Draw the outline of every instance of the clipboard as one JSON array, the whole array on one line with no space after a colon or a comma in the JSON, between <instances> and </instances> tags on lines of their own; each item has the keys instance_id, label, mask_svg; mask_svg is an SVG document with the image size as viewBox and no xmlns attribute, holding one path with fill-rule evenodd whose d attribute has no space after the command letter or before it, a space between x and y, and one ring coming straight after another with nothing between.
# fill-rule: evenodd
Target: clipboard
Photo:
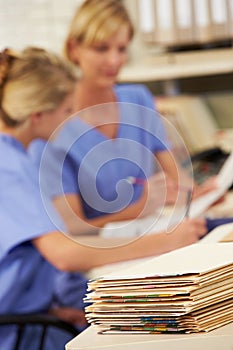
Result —
<instances>
[{"instance_id":1,"label":"clipboard","mask_svg":"<svg viewBox=\"0 0 233 350\"><path fill-rule=\"evenodd\" d=\"M155 30L156 30L155 37L156 42L159 43L164 46L168 46L177 45L178 37L177 26L175 6L176 6L175 0L154 0L155 2L155 15L156 25L157 23Z\"/></svg>"},{"instance_id":2,"label":"clipboard","mask_svg":"<svg viewBox=\"0 0 233 350\"><path fill-rule=\"evenodd\" d=\"M213 40L212 28L211 23L211 0L193 0L194 16L194 40L199 43L209 42L209 41Z\"/></svg>"},{"instance_id":3,"label":"clipboard","mask_svg":"<svg viewBox=\"0 0 233 350\"><path fill-rule=\"evenodd\" d=\"M155 18L155 5L154 0L138 0L138 15L140 31L142 36L142 39L146 42L150 43L155 41L155 37L157 30L157 22Z\"/></svg>"},{"instance_id":4,"label":"clipboard","mask_svg":"<svg viewBox=\"0 0 233 350\"><path fill-rule=\"evenodd\" d=\"M157 43L165 47L172 47L192 44L197 45L231 39L233 32L233 0L138 0L138 14L140 29L144 42Z\"/></svg>"},{"instance_id":5,"label":"clipboard","mask_svg":"<svg viewBox=\"0 0 233 350\"><path fill-rule=\"evenodd\" d=\"M175 16L177 31L177 43L180 45L190 44L194 39L194 20L193 1L191 0L176 0L175 5Z\"/></svg>"},{"instance_id":6,"label":"clipboard","mask_svg":"<svg viewBox=\"0 0 233 350\"><path fill-rule=\"evenodd\" d=\"M227 8L227 15L228 29L228 33L230 38L232 38L233 36L233 0L227 0L226 6Z\"/></svg>"},{"instance_id":7,"label":"clipboard","mask_svg":"<svg viewBox=\"0 0 233 350\"><path fill-rule=\"evenodd\" d=\"M233 151L228 157L222 167L217 177L218 188L217 189L202 195L202 196L192 201L190 209L190 217L193 218L197 217L203 214L205 211L207 209L223 195L231 186L233 182Z\"/></svg>"},{"instance_id":8,"label":"clipboard","mask_svg":"<svg viewBox=\"0 0 233 350\"><path fill-rule=\"evenodd\" d=\"M233 231L230 232L224 236L221 240L218 241L221 242L233 242Z\"/></svg>"},{"instance_id":9,"label":"clipboard","mask_svg":"<svg viewBox=\"0 0 233 350\"><path fill-rule=\"evenodd\" d=\"M228 28L227 7L227 0L211 0L211 15L212 31L214 39L215 40L223 40L227 38L229 34L228 32Z\"/></svg>"}]
</instances>

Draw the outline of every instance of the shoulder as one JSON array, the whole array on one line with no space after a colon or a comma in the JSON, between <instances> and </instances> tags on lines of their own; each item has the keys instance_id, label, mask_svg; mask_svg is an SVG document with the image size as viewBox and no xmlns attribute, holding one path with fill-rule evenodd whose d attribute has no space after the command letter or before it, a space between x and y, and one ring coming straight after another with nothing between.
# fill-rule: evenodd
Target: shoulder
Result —
<instances>
[{"instance_id":1,"label":"shoulder","mask_svg":"<svg viewBox=\"0 0 233 350\"><path fill-rule=\"evenodd\" d=\"M139 94L137 95L143 94L147 95L152 96L151 92L150 91L145 85L141 84L125 84L121 83L123 84L117 84L115 87L115 91L120 94L126 94L130 95Z\"/></svg>"},{"instance_id":2,"label":"shoulder","mask_svg":"<svg viewBox=\"0 0 233 350\"><path fill-rule=\"evenodd\" d=\"M46 146L46 141L39 139L35 139L30 145L28 149L28 154L30 157L33 163L38 167L39 167L43 152Z\"/></svg>"},{"instance_id":3,"label":"shoulder","mask_svg":"<svg viewBox=\"0 0 233 350\"><path fill-rule=\"evenodd\" d=\"M1 136L0 139L0 157L1 161L0 163L1 181L0 185L2 190L4 190L4 186L7 190L10 184L16 187L25 183L25 188L30 182L34 183L37 178L38 172L31 160L27 152L20 143L13 139L13 138Z\"/></svg>"},{"instance_id":4,"label":"shoulder","mask_svg":"<svg viewBox=\"0 0 233 350\"><path fill-rule=\"evenodd\" d=\"M0 158L1 160L0 165L1 173L6 172L14 172L15 174L19 173L25 158L25 154L23 154L13 147L12 146L12 145L1 138L0 139Z\"/></svg>"},{"instance_id":5,"label":"shoulder","mask_svg":"<svg viewBox=\"0 0 233 350\"><path fill-rule=\"evenodd\" d=\"M115 91L119 102L124 102L140 104L141 105L150 108L155 108L155 103L153 94L150 91L145 85L141 84L120 84L115 86Z\"/></svg>"}]
</instances>

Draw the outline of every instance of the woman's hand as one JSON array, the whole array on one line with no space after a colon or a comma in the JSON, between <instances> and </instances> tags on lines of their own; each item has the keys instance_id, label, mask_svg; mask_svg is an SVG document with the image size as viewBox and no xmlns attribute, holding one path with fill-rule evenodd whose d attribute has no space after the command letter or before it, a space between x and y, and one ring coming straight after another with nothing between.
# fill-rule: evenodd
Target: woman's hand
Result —
<instances>
[{"instance_id":1,"label":"woman's hand","mask_svg":"<svg viewBox=\"0 0 233 350\"><path fill-rule=\"evenodd\" d=\"M193 194L192 198L194 199L199 197L202 195L217 189L218 187L217 181L217 177L215 176L212 177L208 179L200 185L195 185L193 190Z\"/></svg>"},{"instance_id":2,"label":"woman's hand","mask_svg":"<svg viewBox=\"0 0 233 350\"><path fill-rule=\"evenodd\" d=\"M80 327L84 327L88 325L86 320L84 311L79 309L68 307L55 307L51 309L50 309L49 313L52 315L57 317L69 323L71 323Z\"/></svg>"},{"instance_id":3,"label":"woman's hand","mask_svg":"<svg viewBox=\"0 0 233 350\"><path fill-rule=\"evenodd\" d=\"M216 190L218 187L217 181L217 177L215 176L213 176L200 185L195 185L194 187L193 194L192 198L194 199L199 197L209 192ZM216 202L211 205L213 205L221 203L225 200L225 194L219 198Z\"/></svg>"},{"instance_id":4,"label":"woman's hand","mask_svg":"<svg viewBox=\"0 0 233 350\"><path fill-rule=\"evenodd\" d=\"M207 233L207 228L206 221L203 217L203 219L186 219L184 220L169 233L170 237L171 250L183 247L197 242Z\"/></svg>"},{"instance_id":5,"label":"woman's hand","mask_svg":"<svg viewBox=\"0 0 233 350\"><path fill-rule=\"evenodd\" d=\"M176 182L168 176L163 173L157 173L150 177L145 183L143 193L140 201L144 201L144 206L140 216L143 217L154 214L156 210L162 207L167 204L175 203L176 199L177 199L178 189Z\"/></svg>"}]
</instances>

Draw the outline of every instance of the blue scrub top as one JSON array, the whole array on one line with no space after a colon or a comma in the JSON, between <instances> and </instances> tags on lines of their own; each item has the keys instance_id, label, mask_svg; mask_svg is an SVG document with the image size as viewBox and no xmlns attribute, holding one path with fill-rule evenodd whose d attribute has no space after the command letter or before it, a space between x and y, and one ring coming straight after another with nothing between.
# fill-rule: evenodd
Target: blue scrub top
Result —
<instances>
[{"instance_id":1,"label":"blue scrub top","mask_svg":"<svg viewBox=\"0 0 233 350\"><path fill-rule=\"evenodd\" d=\"M0 204L1 208L0 213L1 230L0 241L0 314L7 313L19 313L46 312L52 305L57 270L46 261L35 248L31 242L35 238L58 229L52 221L44 207L38 185L37 178L38 170L34 167L23 146L16 140L9 135L0 134ZM0 340L1 348L5 350L11 350L14 339L14 331L9 327L0 327ZM55 348L51 345L50 349L57 349L57 343ZM30 345L29 336L27 345Z\"/></svg>"},{"instance_id":2,"label":"blue scrub top","mask_svg":"<svg viewBox=\"0 0 233 350\"><path fill-rule=\"evenodd\" d=\"M114 90L116 97L117 102L121 102L137 104L153 110L155 109L155 98L146 86L141 84L119 84L114 87Z\"/></svg>"},{"instance_id":3,"label":"blue scrub top","mask_svg":"<svg viewBox=\"0 0 233 350\"><path fill-rule=\"evenodd\" d=\"M123 209L128 205L138 199L142 192L142 187L139 183L132 186L126 181L130 177L144 179L152 175L158 165L155 161L154 153L167 150L169 146L167 140L163 124L160 117L154 108L154 100L152 95L144 85L116 85L115 92L117 97L120 119L116 139L109 139L103 134L84 122L77 116L67 122L52 144L46 146L40 165L40 180L43 189L53 197L63 194L76 193L80 195L84 211L87 218L94 218L109 213L113 213ZM39 164L44 146L37 143L32 146L31 151L34 158ZM95 107L89 109L91 113L96 111ZM107 114L107 108L101 111Z\"/></svg>"}]
</instances>

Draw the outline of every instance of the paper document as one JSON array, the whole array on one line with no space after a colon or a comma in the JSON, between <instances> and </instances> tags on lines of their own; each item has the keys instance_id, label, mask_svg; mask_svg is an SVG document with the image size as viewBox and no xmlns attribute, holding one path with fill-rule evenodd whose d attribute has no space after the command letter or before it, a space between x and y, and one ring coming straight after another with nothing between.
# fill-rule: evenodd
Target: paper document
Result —
<instances>
[{"instance_id":1,"label":"paper document","mask_svg":"<svg viewBox=\"0 0 233 350\"><path fill-rule=\"evenodd\" d=\"M106 238L115 237L124 237L133 238L149 232L160 232L164 230L168 230L180 222L181 218L178 214L177 217L166 215L161 215L160 216L158 212L155 216L149 216L145 218L138 219L132 220L127 220L119 222L113 222L106 225L100 230L100 235ZM201 215L215 202L229 189L233 182L233 151L227 159L221 169L217 177L218 188L217 189L202 195L202 196L192 201L189 212L189 217L192 218L198 217Z\"/></svg>"},{"instance_id":2,"label":"paper document","mask_svg":"<svg viewBox=\"0 0 233 350\"><path fill-rule=\"evenodd\" d=\"M229 264L233 264L232 245L228 243L213 243L199 244L197 243L162 255L158 257L152 258L124 269L110 273L102 278L111 280L124 278L125 279L137 278L156 276L174 276L178 277L186 274L191 275L199 272L200 274L218 269L222 266L225 266ZM208 258L207 260L206 253L208 251Z\"/></svg>"},{"instance_id":3,"label":"paper document","mask_svg":"<svg viewBox=\"0 0 233 350\"><path fill-rule=\"evenodd\" d=\"M196 244L171 252L132 267L110 273L88 283L88 292L84 301L89 305L85 308L87 320L98 328L99 333L113 334L138 333L180 333L207 332L233 321L233 265L232 246L228 242L202 245ZM208 250L208 259L205 258Z\"/></svg>"},{"instance_id":4,"label":"paper document","mask_svg":"<svg viewBox=\"0 0 233 350\"><path fill-rule=\"evenodd\" d=\"M226 160L217 177L218 188L217 189L207 193L196 199L192 201L190 208L189 217L192 218L200 216L202 214L216 201L229 189L233 182L233 151Z\"/></svg>"},{"instance_id":5,"label":"paper document","mask_svg":"<svg viewBox=\"0 0 233 350\"><path fill-rule=\"evenodd\" d=\"M106 224L100 231L100 235L105 238L118 237L124 237L133 238L145 233L154 232L159 232L167 229L168 224L168 220L167 216L162 216L159 218L155 218L155 216L149 216L144 218L132 220L126 220L118 222L114 222Z\"/></svg>"}]
</instances>

